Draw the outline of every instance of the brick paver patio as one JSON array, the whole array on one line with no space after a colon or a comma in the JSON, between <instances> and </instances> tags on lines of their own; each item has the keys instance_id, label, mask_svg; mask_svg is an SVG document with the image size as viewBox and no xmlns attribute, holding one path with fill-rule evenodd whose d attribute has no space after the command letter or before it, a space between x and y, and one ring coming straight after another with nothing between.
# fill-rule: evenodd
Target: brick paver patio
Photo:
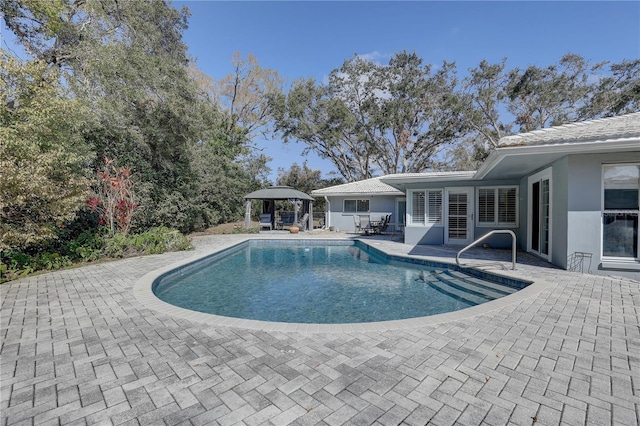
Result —
<instances>
[{"instance_id":1,"label":"brick paver patio","mask_svg":"<svg viewBox=\"0 0 640 426\"><path fill-rule=\"evenodd\" d=\"M1 395L2 425L80 424L243 425L507 425L640 425L640 283L631 280L560 271L520 252L518 273L553 283L534 295L476 316L432 325L366 332L309 333L254 330L188 320L146 307L132 294L137 281L152 270L239 242L244 236L198 236L195 251L149 256L92 265L30 277L1 285ZM386 251L451 259L454 252L445 248L414 247L382 240L375 242ZM477 250L476 255L508 260L504 253Z\"/></svg>"}]
</instances>

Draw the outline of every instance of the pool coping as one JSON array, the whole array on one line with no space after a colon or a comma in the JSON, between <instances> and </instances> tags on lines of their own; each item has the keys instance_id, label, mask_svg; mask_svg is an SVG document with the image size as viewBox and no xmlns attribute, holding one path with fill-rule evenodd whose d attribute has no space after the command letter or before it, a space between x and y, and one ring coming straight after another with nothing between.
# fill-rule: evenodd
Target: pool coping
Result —
<instances>
[{"instance_id":1,"label":"pool coping","mask_svg":"<svg viewBox=\"0 0 640 426\"><path fill-rule=\"evenodd\" d=\"M134 284L133 291L134 297L146 308L178 318L208 324L206 325L233 327L254 330L306 333L330 333L375 332L409 329L442 323L463 320L488 313L526 300L551 287L553 283L523 275L515 271L502 271L492 274L518 280L532 282L528 286L510 295L485 303L456 311L428 316L397 320L360 323L326 324L291 323L262 321L229 317L199 312L175 306L159 299L153 292L153 284L157 278L174 270L251 240L265 238L253 238L249 236L229 244L213 248L147 273ZM390 256L418 259L440 263L455 265L455 263L423 256L416 256L389 252L383 247L377 246L371 241L357 239L363 243ZM283 238L268 238L268 240L287 240Z\"/></svg>"}]
</instances>

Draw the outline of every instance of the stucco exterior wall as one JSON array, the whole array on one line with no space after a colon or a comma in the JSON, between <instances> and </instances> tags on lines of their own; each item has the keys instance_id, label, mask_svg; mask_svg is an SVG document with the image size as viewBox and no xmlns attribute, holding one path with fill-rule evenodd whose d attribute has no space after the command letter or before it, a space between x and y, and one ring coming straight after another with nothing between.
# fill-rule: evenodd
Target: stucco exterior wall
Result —
<instances>
[{"instance_id":1,"label":"stucco exterior wall","mask_svg":"<svg viewBox=\"0 0 640 426\"><path fill-rule=\"evenodd\" d=\"M337 230L349 232L355 232L355 225L353 216L360 214L369 214L372 220L378 220L384 215L392 214L392 222L396 222L396 198L401 196L381 195L383 196L334 196L328 197L329 201L329 217L328 226L332 226ZM361 199L368 199L370 211L367 213L344 212L344 200L350 200Z\"/></svg>"},{"instance_id":2,"label":"stucco exterior wall","mask_svg":"<svg viewBox=\"0 0 640 426\"><path fill-rule=\"evenodd\" d=\"M520 219L518 227L509 227L503 226L495 227L477 226L475 212L477 200L477 187L484 187L520 185L518 181L508 180L492 180L490 181L464 181L432 183L424 183L407 185L407 190L420 190L470 187L474 187L474 240L481 237L487 233L494 229L506 229L514 231L517 236L517 245L521 248L520 230L522 227L522 222ZM408 222L405 231L405 243L409 244L424 245L443 245L445 238L445 225L413 225ZM483 241L494 248L511 248L512 241L510 236L505 234L494 235ZM522 192L520 189L519 193L520 203L522 203ZM408 210L410 207L410 203L408 199Z\"/></svg>"},{"instance_id":3,"label":"stucco exterior wall","mask_svg":"<svg viewBox=\"0 0 640 426\"><path fill-rule=\"evenodd\" d=\"M591 268L592 273L620 275L635 279L640 279L640 264L620 264L616 267L610 263L603 265L601 253L602 253L602 166L606 164L640 162L640 152L631 152L627 153L615 153L595 155L591 154L574 155L568 156L568 188L567 237L567 257L577 252L592 253ZM585 273L589 266L588 261L583 266Z\"/></svg>"},{"instance_id":4,"label":"stucco exterior wall","mask_svg":"<svg viewBox=\"0 0 640 426\"><path fill-rule=\"evenodd\" d=\"M552 226L551 255L551 263L566 270L567 263L568 213L568 205L569 191L568 182L569 166L568 157L564 157L552 164Z\"/></svg>"}]
</instances>

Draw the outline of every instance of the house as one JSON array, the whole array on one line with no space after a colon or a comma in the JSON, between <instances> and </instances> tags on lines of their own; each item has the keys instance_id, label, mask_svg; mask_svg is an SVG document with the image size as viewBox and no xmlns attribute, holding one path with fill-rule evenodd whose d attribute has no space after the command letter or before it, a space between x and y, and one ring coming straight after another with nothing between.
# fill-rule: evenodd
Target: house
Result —
<instances>
[{"instance_id":1,"label":"house","mask_svg":"<svg viewBox=\"0 0 640 426\"><path fill-rule=\"evenodd\" d=\"M395 200L406 199L405 244L467 245L494 229L509 229L516 234L518 247L536 255L563 269L571 269L580 261L582 270L598 273L620 275L640 280L640 245L638 237L640 186L640 112L621 116L563 125L502 138L498 146L476 172L397 174L378 177L378 182L404 194L392 193ZM322 189L333 206L333 216L342 208L342 217L352 213L339 206L345 196L332 196L334 188ZM511 236L500 234L489 237L485 242L496 248L511 247ZM385 186L385 195L370 192L367 196L370 200L388 196L392 191ZM355 199L364 194L352 194ZM396 206L395 214L402 213Z\"/></svg>"},{"instance_id":2,"label":"house","mask_svg":"<svg viewBox=\"0 0 640 426\"><path fill-rule=\"evenodd\" d=\"M325 227L350 232L356 232L354 217L360 214L368 214L374 221L391 213L393 222L403 220L405 216L405 196L404 192L380 181L378 177L364 180L311 191L311 195L315 197L324 197L326 201L325 216Z\"/></svg>"}]
</instances>

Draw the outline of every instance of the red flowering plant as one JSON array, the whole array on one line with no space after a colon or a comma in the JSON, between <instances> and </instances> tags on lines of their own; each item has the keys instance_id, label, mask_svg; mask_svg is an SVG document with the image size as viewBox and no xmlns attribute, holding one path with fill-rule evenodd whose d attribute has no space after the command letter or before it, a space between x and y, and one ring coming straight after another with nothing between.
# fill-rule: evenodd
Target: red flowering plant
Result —
<instances>
[{"instance_id":1,"label":"red flowering plant","mask_svg":"<svg viewBox=\"0 0 640 426\"><path fill-rule=\"evenodd\" d=\"M111 159L104 157L104 167L96 173L100 181L100 187L95 196L88 199L86 203L92 211L97 211L99 215L99 223L108 227L110 233L113 234L116 229L123 233L127 233L129 231L134 212L138 209L139 205L135 202L135 195L133 189L134 185L131 177L131 173L130 169L122 167L116 167Z\"/></svg>"}]
</instances>

